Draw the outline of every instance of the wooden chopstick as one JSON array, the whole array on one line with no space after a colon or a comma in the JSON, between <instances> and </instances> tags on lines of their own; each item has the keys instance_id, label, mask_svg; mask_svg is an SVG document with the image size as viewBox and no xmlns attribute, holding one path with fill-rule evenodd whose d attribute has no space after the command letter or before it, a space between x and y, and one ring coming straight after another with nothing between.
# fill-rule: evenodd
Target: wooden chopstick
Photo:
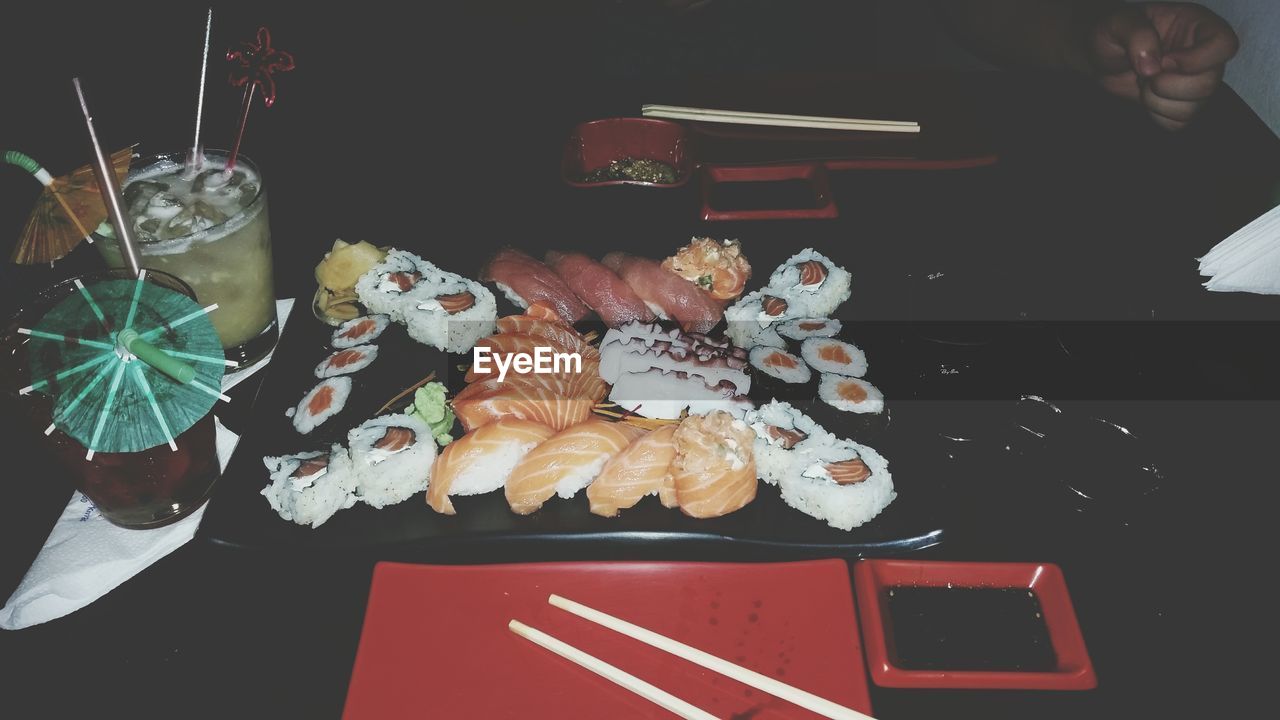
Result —
<instances>
[{"instance_id":1,"label":"wooden chopstick","mask_svg":"<svg viewBox=\"0 0 1280 720\"><path fill-rule=\"evenodd\" d=\"M597 674L687 720L718 720L715 716L620 669L537 629L513 619L509 622L509 629L516 634L537 644Z\"/></svg>"},{"instance_id":2,"label":"wooden chopstick","mask_svg":"<svg viewBox=\"0 0 1280 720\"><path fill-rule=\"evenodd\" d=\"M872 720L869 716L821 697L730 662L672 639L560 596L552 594L547 601L554 606L693 663L834 720Z\"/></svg>"},{"instance_id":3,"label":"wooden chopstick","mask_svg":"<svg viewBox=\"0 0 1280 720\"><path fill-rule=\"evenodd\" d=\"M876 132L892 132L917 133L922 131L918 122L793 115L658 105L642 105L642 116L659 118L735 124Z\"/></svg>"}]
</instances>

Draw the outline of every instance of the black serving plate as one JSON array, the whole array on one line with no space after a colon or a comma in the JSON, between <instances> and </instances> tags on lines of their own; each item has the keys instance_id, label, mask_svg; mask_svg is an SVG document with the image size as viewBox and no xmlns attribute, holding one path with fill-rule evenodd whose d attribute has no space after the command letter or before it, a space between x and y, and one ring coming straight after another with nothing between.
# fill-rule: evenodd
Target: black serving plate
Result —
<instances>
[{"instance_id":1,"label":"black serving plate","mask_svg":"<svg viewBox=\"0 0 1280 720\"><path fill-rule=\"evenodd\" d=\"M938 402L916 402L901 391L918 383L918 366L894 361L893 356L917 350L898 324L867 326L865 332L874 379L879 364L888 401L886 415L873 421L815 402L817 382L785 389L778 397L793 402L834 432L873 445L889 459L899 497L876 519L850 532L837 530L784 504L775 487L760 483L757 499L743 509L721 518L698 520L664 508L652 497L612 519L591 515L584 492L569 501L555 498L529 517L511 513L501 492L453 499L458 515L445 517L427 508L422 493L398 505L378 510L361 504L340 512L316 530L279 518L259 492L269 483L262 458L345 443L346 430L375 415L382 405L431 371L454 392L462 388L466 357L446 355L412 341L401 326L392 325L378 341L380 354L371 366L353 375L354 389L345 408L307 436L298 435L286 413L316 381L311 371L328 353L332 329L314 318L305 302L296 304L255 404L253 417L206 511L198 535L222 545L264 549L357 550L399 556L473 550L495 560L522 558L539 548L551 551L590 547L593 553L608 555L610 546L631 555L678 558L692 550L778 556L893 554L936 545L944 535L949 479L959 472L953 449L935 425ZM758 376L752 399L763 404L774 394ZM843 336L858 341L858 327L848 324ZM407 406L407 398L392 406L396 412ZM515 312L513 307L500 307L500 313Z\"/></svg>"}]
</instances>

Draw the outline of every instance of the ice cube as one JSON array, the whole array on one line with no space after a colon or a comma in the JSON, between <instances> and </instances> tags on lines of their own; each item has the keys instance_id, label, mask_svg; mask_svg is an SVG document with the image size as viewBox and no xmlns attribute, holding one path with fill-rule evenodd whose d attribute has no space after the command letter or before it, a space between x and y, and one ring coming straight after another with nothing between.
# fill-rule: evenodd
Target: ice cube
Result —
<instances>
[{"instance_id":1,"label":"ice cube","mask_svg":"<svg viewBox=\"0 0 1280 720\"><path fill-rule=\"evenodd\" d=\"M180 199L168 192L158 191L150 197L143 214L163 220L173 218L183 210L183 205Z\"/></svg>"},{"instance_id":2,"label":"ice cube","mask_svg":"<svg viewBox=\"0 0 1280 720\"><path fill-rule=\"evenodd\" d=\"M158 236L162 225L162 220L156 217L144 216L136 219L134 223L135 237L136 241L142 243L153 243L159 240Z\"/></svg>"},{"instance_id":3,"label":"ice cube","mask_svg":"<svg viewBox=\"0 0 1280 720\"><path fill-rule=\"evenodd\" d=\"M189 207L184 209L172 217L167 224L167 228L171 237L176 237L204 231L221 223L227 219L227 215L215 207L201 200L197 200Z\"/></svg>"},{"instance_id":4,"label":"ice cube","mask_svg":"<svg viewBox=\"0 0 1280 720\"><path fill-rule=\"evenodd\" d=\"M224 192L231 188L235 188L243 182L246 176L242 171L233 171L229 173L222 169L211 169L201 173L193 180L192 189L195 193L209 192L207 193Z\"/></svg>"},{"instance_id":5,"label":"ice cube","mask_svg":"<svg viewBox=\"0 0 1280 720\"><path fill-rule=\"evenodd\" d=\"M123 191L123 197L127 210L134 215L142 214L146 206L157 193L168 190L170 186L168 184L150 181L140 180L132 183L125 187Z\"/></svg>"},{"instance_id":6,"label":"ice cube","mask_svg":"<svg viewBox=\"0 0 1280 720\"><path fill-rule=\"evenodd\" d=\"M248 207L256 199L258 192L258 187L255 183L247 182L241 185L238 189L239 194L238 201L241 207Z\"/></svg>"}]
</instances>

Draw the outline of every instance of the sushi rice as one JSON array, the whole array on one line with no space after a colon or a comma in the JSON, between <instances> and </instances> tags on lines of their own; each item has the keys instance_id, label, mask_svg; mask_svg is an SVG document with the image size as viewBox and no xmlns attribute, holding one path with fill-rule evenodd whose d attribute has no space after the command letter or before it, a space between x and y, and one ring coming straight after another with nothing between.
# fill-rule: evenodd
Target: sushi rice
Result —
<instances>
[{"instance_id":1,"label":"sushi rice","mask_svg":"<svg viewBox=\"0 0 1280 720\"><path fill-rule=\"evenodd\" d=\"M359 345L336 350L316 367L314 373L317 378L324 378L355 373L370 365L378 356L378 346L371 345Z\"/></svg>"},{"instance_id":2,"label":"sushi rice","mask_svg":"<svg viewBox=\"0 0 1280 720\"><path fill-rule=\"evenodd\" d=\"M427 488L436 454L436 445L429 425L414 415L391 414L374 418L351 430L348 434L351 460L358 482L356 492L358 499L376 508L380 508L401 502ZM394 441L393 435L407 438L407 442L393 443L390 449L378 446L385 439Z\"/></svg>"},{"instance_id":3,"label":"sushi rice","mask_svg":"<svg viewBox=\"0 0 1280 720\"><path fill-rule=\"evenodd\" d=\"M324 379L305 394L293 410L292 421L295 428L299 433L307 434L342 410L350 394L352 386L352 378L345 376Z\"/></svg>"},{"instance_id":4,"label":"sushi rice","mask_svg":"<svg viewBox=\"0 0 1280 720\"><path fill-rule=\"evenodd\" d=\"M344 349L371 342L381 335L390 324L390 316L383 314L374 314L354 318L343 323L334 331L330 345L335 349Z\"/></svg>"},{"instance_id":5,"label":"sushi rice","mask_svg":"<svg viewBox=\"0 0 1280 720\"><path fill-rule=\"evenodd\" d=\"M770 276L768 286L776 290L789 303L788 311L794 317L828 317L851 296L851 277L847 270L837 265L827 257L809 247L791 257ZM821 264L826 276L814 282L808 282L802 266L812 261Z\"/></svg>"},{"instance_id":6,"label":"sushi rice","mask_svg":"<svg viewBox=\"0 0 1280 720\"><path fill-rule=\"evenodd\" d=\"M812 376L811 371L803 359L778 348L760 346L753 348L749 355L751 365L761 372L787 383L795 383L800 384L809 382Z\"/></svg>"},{"instance_id":7,"label":"sushi rice","mask_svg":"<svg viewBox=\"0 0 1280 720\"><path fill-rule=\"evenodd\" d=\"M838 319L826 318L798 318L777 325L777 332L783 337L795 340L802 341L812 337L834 337L841 331L842 325Z\"/></svg>"},{"instance_id":8,"label":"sushi rice","mask_svg":"<svg viewBox=\"0 0 1280 720\"><path fill-rule=\"evenodd\" d=\"M780 480L781 498L790 506L813 517L826 521L830 526L847 531L866 523L881 513L896 497L888 462L874 449L849 440L819 439L815 437L796 447L791 468ZM870 473L865 480L843 485L834 481L827 465L859 458Z\"/></svg>"},{"instance_id":9,"label":"sushi rice","mask_svg":"<svg viewBox=\"0 0 1280 720\"><path fill-rule=\"evenodd\" d=\"M853 344L830 338L814 337L802 341L801 354L805 361L814 369L822 373L829 373L853 377L862 377L867 373L868 363L864 352Z\"/></svg>"},{"instance_id":10,"label":"sushi rice","mask_svg":"<svg viewBox=\"0 0 1280 720\"><path fill-rule=\"evenodd\" d=\"M335 444L328 453L312 451L285 456L263 458L271 481L261 492L275 512L285 520L315 528L320 526L340 510L351 507L355 502L356 478L346 449ZM318 459L327 455L327 465L301 477L292 477L305 461Z\"/></svg>"},{"instance_id":11,"label":"sushi rice","mask_svg":"<svg viewBox=\"0 0 1280 720\"><path fill-rule=\"evenodd\" d=\"M819 396L823 401L842 411L866 414L873 414L882 412L884 408L884 397L876 387L863 379L823 373L819 381Z\"/></svg>"}]
</instances>

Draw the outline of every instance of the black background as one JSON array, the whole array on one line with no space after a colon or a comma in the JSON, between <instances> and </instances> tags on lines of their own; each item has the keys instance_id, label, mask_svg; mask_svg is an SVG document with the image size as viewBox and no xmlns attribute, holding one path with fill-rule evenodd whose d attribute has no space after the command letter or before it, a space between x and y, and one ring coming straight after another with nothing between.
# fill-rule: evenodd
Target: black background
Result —
<instances>
[{"instance_id":1,"label":"black background","mask_svg":"<svg viewBox=\"0 0 1280 720\"><path fill-rule=\"evenodd\" d=\"M804 3L800 9L745 19L738 33L682 24L661 54L613 43L619 19L664 26L636 4L296 5L253 3L217 7L204 139L211 146L230 142L240 95L226 85L219 52L267 24L278 47L296 53L299 70L279 78L279 104L253 107L243 149L267 171L280 296L310 296L312 265L334 238L364 239L441 253L460 243L606 248L613 233L634 243L652 234L665 250L697 230L741 238L762 253L761 268L812 242L865 245L868 287L883 289L850 311L860 319L1109 320L1212 320L1215 326L1184 326L1186 348L1143 357L1141 333L1081 331L1081 347L1109 391L1089 394L1091 411L1134 419L1155 440L1173 479L1162 514L1127 525L1001 490L985 476L989 467L1014 484L1045 469L1019 465L988 446L972 474L976 497L993 501L931 557L1052 561L1064 567L1101 684L1086 694L874 691L877 717L1072 717L1231 714L1264 679L1253 648L1275 636L1268 603L1275 485L1275 324L1233 325L1220 321L1276 319L1275 298L1210 296L1198 287L1193 258L1269 206L1280 175L1280 143L1231 91L1220 93L1193 128L1174 136L1156 129L1137 108L1105 98L1080 80L1022 72L947 76L1002 156L997 168L970 173L852 173L835 178L841 223L733 224L706 229L692 219L692 196L583 195L566 192L558 181L560 143L574 120L636 112L637 105L686 84L691 69L756 78L772 73L889 69L868 49L897 28L877 28L856 4ZM82 611L38 628L0 635L0 714L44 717L83 712L153 716L335 717L340 712L367 590L371 557L248 553L193 542ZM85 8L42 6L3 9L1 146L23 149L58 174L86 162L89 149L69 77L82 76L103 138L112 147L138 141L143 153L183 146L190 136L204 7L193 4L100 4ZM17 583L70 492L47 468L22 466L23 450L6 444L0 522L0 595ZM0 246L6 253L39 189L21 170L0 172ZM90 247L51 270L4 267L5 304L20 302L23 290L95 263ZM605 549L596 556L644 556L644 548ZM765 53L748 28L772 28ZM1128 375L1106 377L1108 352ZM1155 362L1162 381L1136 383ZM1178 384L1179 369L1194 370L1194 383ZM252 402L248 386L232 408ZM942 270L937 284L919 280Z\"/></svg>"}]
</instances>

